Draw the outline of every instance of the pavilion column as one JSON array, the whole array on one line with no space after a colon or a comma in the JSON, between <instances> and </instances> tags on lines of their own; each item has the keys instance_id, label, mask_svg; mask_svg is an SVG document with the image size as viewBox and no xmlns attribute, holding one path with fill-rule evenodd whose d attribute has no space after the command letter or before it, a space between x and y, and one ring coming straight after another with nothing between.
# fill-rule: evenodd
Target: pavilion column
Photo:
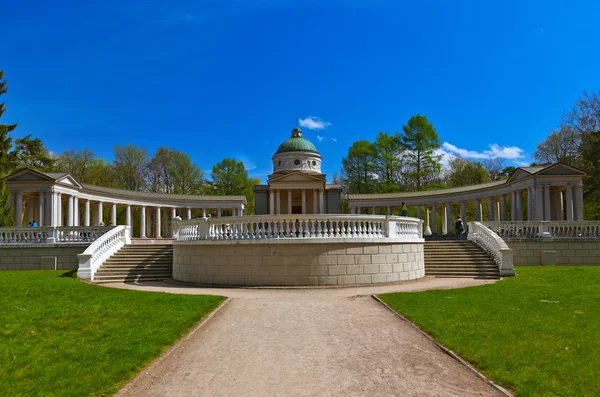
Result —
<instances>
[{"instance_id":1,"label":"pavilion column","mask_svg":"<svg viewBox=\"0 0 600 397\"><path fill-rule=\"evenodd\" d=\"M550 190L550 185L545 185L544 188L544 221L550 221L551 219L551 211Z\"/></svg>"},{"instance_id":2,"label":"pavilion column","mask_svg":"<svg viewBox=\"0 0 600 397\"><path fill-rule=\"evenodd\" d=\"M218 208L217 211L217 217L220 218L221 216L221 208Z\"/></svg>"},{"instance_id":3,"label":"pavilion column","mask_svg":"<svg viewBox=\"0 0 600 397\"><path fill-rule=\"evenodd\" d=\"M523 216L522 197L522 191L517 191L516 194L516 220L519 221L523 221Z\"/></svg>"},{"instance_id":4,"label":"pavilion column","mask_svg":"<svg viewBox=\"0 0 600 397\"><path fill-rule=\"evenodd\" d=\"M39 197L38 200L38 213L39 211L38 218L38 225L41 227L45 225L45 218L46 220L45 213L45 194L43 191L39 191L41 192L38 192Z\"/></svg>"},{"instance_id":5,"label":"pavilion column","mask_svg":"<svg viewBox=\"0 0 600 397\"><path fill-rule=\"evenodd\" d=\"M74 210L73 201L73 197L74 196L70 195L67 198L67 226L73 226L73 214Z\"/></svg>"},{"instance_id":6,"label":"pavilion column","mask_svg":"<svg viewBox=\"0 0 600 397\"><path fill-rule=\"evenodd\" d=\"M387 216L390 216L391 214L391 207L389 206L388 205L386 209L387 213Z\"/></svg>"},{"instance_id":7,"label":"pavilion column","mask_svg":"<svg viewBox=\"0 0 600 397\"><path fill-rule=\"evenodd\" d=\"M494 219L495 221L499 221L501 220L500 203L499 201L494 201Z\"/></svg>"},{"instance_id":8,"label":"pavilion column","mask_svg":"<svg viewBox=\"0 0 600 397\"><path fill-rule=\"evenodd\" d=\"M141 210L140 217L140 237L142 238L146 238L146 206L145 208L144 206L139 209Z\"/></svg>"},{"instance_id":9,"label":"pavilion column","mask_svg":"<svg viewBox=\"0 0 600 397\"><path fill-rule=\"evenodd\" d=\"M74 196L73 201L74 199L74 226L80 226L80 215L79 204L79 200L78 196Z\"/></svg>"},{"instance_id":10,"label":"pavilion column","mask_svg":"<svg viewBox=\"0 0 600 397\"><path fill-rule=\"evenodd\" d=\"M465 201L461 201L461 219L463 220L463 224L466 225L467 221L466 216L466 203Z\"/></svg>"},{"instance_id":11,"label":"pavilion column","mask_svg":"<svg viewBox=\"0 0 600 397\"><path fill-rule=\"evenodd\" d=\"M131 205L127 205L126 208L126 221L125 219L126 226L131 227Z\"/></svg>"},{"instance_id":12,"label":"pavilion column","mask_svg":"<svg viewBox=\"0 0 600 397\"><path fill-rule=\"evenodd\" d=\"M206 218L206 208L203 207L201 210L202 210L202 217L205 218Z\"/></svg>"},{"instance_id":13,"label":"pavilion column","mask_svg":"<svg viewBox=\"0 0 600 397\"><path fill-rule=\"evenodd\" d=\"M437 206L436 204L432 204L432 232L433 234L437 234Z\"/></svg>"},{"instance_id":14,"label":"pavilion column","mask_svg":"<svg viewBox=\"0 0 600 397\"><path fill-rule=\"evenodd\" d=\"M584 213L583 192L583 188L581 184L579 184L574 187L575 204L574 202L575 212L575 220L584 220Z\"/></svg>"},{"instance_id":15,"label":"pavilion column","mask_svg":"<svg viewBox=\"0 0 600 397\"><path fill-rule=\"evenodd\" d=\"M275 207L274 190L272 189L270 189L269 196L269 209L270 215L274 215L275 213Z\"/></svg>"},{"instance_id":16,"label":"pavilion column","mask_svg":"<svg viewBox=\"0 0 600 397\"><path fill-rule=\"evenodd\" d=\"M33 199L31 196L27 196L26 206L27 212L27 220L26 218L27 223L29 223L33 221L35 216L34 210L34 206Z\"/></svg>"},{"instance_id":17,"label":"pavilion column","mask_svg":"<svg viewBox=\"0 0 600 397\"><path fill-rule=\"evenodd\" d=\"M476 199L475 201L476 217L476 221L481 222L482 218L481 209L481 203L480 199Z\"/></svg>"},{"instance_id":18,"label":"pavilion column","mask_svg":"<svg viewBox=\"0 0 600 397\"><path fill-rule=\"evenodd\" d=\"M103 224L103 202L98 202L97 207L97 223L99 226L102 222Z\"/></svg>"},{"instance_id":19,"label":"pavilion column","mask_svg":"<svg viewBox=\"0 0 600 397\"><path fill-rule=\"evenodd\" d=\"M61 193L57 193L57 204L56 202L57 208L56 210L57 214L57 221L56 226L63 226L63 221L62 202L62 195Z\"/></svg>"},{"instance_id":20,"label":"pavilion column","mask_svg":"<svg viewBox=\"0 0 600 397\"><path fill-rule=\"evenodd\" d=\"M90 226L90 200L88 199L86 199L84 205L84 226Z\"/></svg>"},{"instance_id":21,"label":"pavilion column","mask_svg":"<svg viewBox=\"0 0 600 397\"><path fill-rule=\"evenodd\" d=\"M276 192L276 214L279 215L281 214L281 200L280 189L277 189Z\"/></svg>"},{"instance_id":22,"label":"pavilion column","mask_svg":"<svg viewBox=\"0 0 600 397\"><path fill-rule=\"evenodd\" d=\"M168 233L169 229L169 227L168 216L165 216L165 220L162 224L162 236L165 237L169 237ZM160 211L162 212L162 208ZM162 217L162 214L161 215Z\"/></svg>"},{"instance_id":23,"label":"pavilion column","mask_svg":"<svg viewBox=\"0 0 600 397\"><path fill-rule=\"evenodd\" d=\"M573 191L573 187L572 185L568 185L567 187L566 185L566 213L567 221L573 221L574 219L574 208Z\"/></svg>"},{"instance_id":24,"label":"pavilion column","mask_svg":"<svg viewBox=\"0 0 600 397\"><path fill-rule=\"evenodd\" d=\"M517 212L517 192L513 191L512 193L511 204L511 221L515 222L518 221Z\"/></svg>"},{"instance_id":25,"label":"pavilion column","mask_svg":"<svg viewBox=\"0 0 600 397\"><path fill-rule=\"evenodd\" d=\"M494 221L494 203L493 198L489 198L487 199L488 207L488 221Z\"/></svg>"},{"instance_id":26,"label":"pavilion column","mask_svg":"<svg viewBox=\"0 0 600 397\"><path fill-rule=\"evenodd\" d=\"M57 194L54 192L49 192L48 194L48 198L46 204L46 215L47 213L46 222L46 226L55 226L56 224L56 210L55 206L56 204Z\"/></svg>"},{"instance_id":27,"label":"pavilion column","mask_svg":"<svg viewBox=\"0 0 600 397\"><path fill-rule=\"evenodd\" d=\"M306 189L303 188L302 191L302 214L306 214Z\"/></svg>"},{"instance_id":28,"label":"pavilion column","mask_svg":"<svg viewBox=\"0 0 600 397\"><path fill-rule=\"evenodd\" d=\"M111 208L111 218L110 223L114 226L116 226L117 220L117 208L116 203L112 203Z\"/></svg>"},{"instance_id":29,"label":"pavilion column","mask_svg":"<svg viewBox=\"0 0 600 397\"><path fill-rule=\"evenodd\" d=\"M452 227L453 223L452 214L452 205L451 203L447 203L446 206L446 214L447 234L452 234Z\"/></svg>"},{"instance_id":30,"label":"pavilion column","mask_svg":"<svg viewBox=\"0 0 600 397\"><path fill-rule=\"evenodd\" d=\"M316 189L313 189L313 212L314 214L318 214L318 208L317 197L317 193Z\"/></svg>"},{"instance_id":31,"label":"pavilion column","mask_svg":"<svg viewBox=\"0 0 600 397\"><path fill-rule=\"evenodd\" d=\"M374 206L373 205L371 209L372 215L376 215L376 207Z\"/></svg>"},{"instance_id":32,"label":"pavilion column","mask_svg":"<svg viewBox=\"0 0 600 397\"><path fill-rule=\"evenodd\" d=\"M507 207L506 196L504 193L501 197L500 202L501 221L507 221Z\"/></svg>"},{"instance_id":33,"label":"pavilion column","mask_svg":"<svg viewBox=\"0 0 600 397\"><path fill-rule=\"evenodd\" d=\"M361 208L360 206L356 208L356 214L361 214L362 212L362 206Z\"/></svg>"},{"instance_id":34,"label":"pavilion column","mask_svg":"<svg viewBox=\"0 0 600 397\"><path fill-rule=\"evenodd\" d=\"M319 198L320 212L321 214L325 214L325 210L324 193L324 189L319 189Z\"/></svg>"},{"instance_id":35,"label":"pavilion column","mask_svg":"<svg viewBox=\"0 0 600 397\"><path fill-rule=\"evenodd\" d=\"M177 214L176 209L174 206L172 209L171 215L171 219L173 219L177 217Z\"/></svg>"},{"instance_id":36,"label":"pavilion column","mask_svg":"<svg viewBox=\"0 0 600 397\"><path fill-rule=\"evenodd\" d=\"M430 228L429 213L429 207L425 206L425 213L426 211L425 218L426 216L425 223L425 229L423 233L424 236L430 236L432 233L431 226Z\"/></svg>"},{"instance_id":37,"label":"pavilion column","mask_svg":"<svg viewBox=\"0 0 600 397\"><path fill-rule=\"evenodd\" d=\"M287 212L288 214L292 214L292 193L291 189L287 189Z\"/></svg>"},{"instance_id":38,"label":"pavilion column","mask_svg":"<svg viewBox=\"0 0 600 397\"><path fill-rule=\"evenodd\" d=\"M155 237L157 238L161 238L161 207L156 207L156 220Z\"/></svg>"},{"instance_id":39,"label":"pavilion column","mask_svg":"<svg viewBox=\"0 0 600 397\"><path fill-rule=\"evenodd\" d=\"M417 205L417 218L422 219L422 210L421 205Z\"/></svg>"},{"instance_id":40,"label":"pavilion column","mask_svg":"<svg viewBox=\"0 0 600 397\"><path fill-rule=\"evenodd\" d=\"M191 208L187 208L186 211L186 219L188 219L188 220L192 218L192 212Z\"/></svg>"},{"instance_id":41,"label":"pavilion column","mask_svg":"<svg viewBox=\"0 0 600 397\"><path fill-rule=\"evenodd\" d=\"M442 231L441 229L442 234L448 234L448 228L447 217L448 207L446 206L445 205L442 209Z\"/></svg>"},{"instance_id":42,"label":"pavilion column","mask_svg":"<svg viewBox=\"0 0 600 397\"><path fill-rule=\"evenodd\" d=\"M533 218L537 221L543 221L544 219L544 207L543 190L543 186L536 186L535 189L534 200L535 198L535 218Z\"/></svg>"},{"instance_id":43,"label":"pavilion column","mask_svg":"<svg viewBox=\"0 0 600 397\"><path fill-rule=\"evenodd\" d=\"M534 205L534 190L533 186L532 186L528 188L527 193L527 221L531 221L535 218L533 217Z\"/></svg>"},{"instance_id":44,"label":"pavilion column","mask_svg":"<svg viewBox=\"0 0 600 397\"><path fill-rule=\"evenodd\" d=\"M563 204L562 191L557 189L550 192L551 200L551 221L560 221L564 220L563 217Z\"/></svg>"}]
</instances>

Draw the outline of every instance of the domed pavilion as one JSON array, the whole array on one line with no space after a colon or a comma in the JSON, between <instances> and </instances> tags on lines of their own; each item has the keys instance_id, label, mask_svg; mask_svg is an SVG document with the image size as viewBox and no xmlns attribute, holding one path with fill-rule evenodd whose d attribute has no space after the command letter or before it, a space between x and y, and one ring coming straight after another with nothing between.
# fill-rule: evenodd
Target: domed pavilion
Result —
<instances>
[{"instance_id":1,"label":"domed pavilion","mask_svg":"<svg viewBox=\"0 0 600 397\"><path fill-rule=\"evenodd\" d=\"M291 137L282 143L272 157L273 167L273 173L268 176L268 185L258 185L254 187L255 199L255 211L256 215L301 214L340 214L340 205L341 185L326 184L326 175L321 172L322 157L313 143L303 137L302 131L297 127L291 131Z\"/></svg>"}]
</instances>

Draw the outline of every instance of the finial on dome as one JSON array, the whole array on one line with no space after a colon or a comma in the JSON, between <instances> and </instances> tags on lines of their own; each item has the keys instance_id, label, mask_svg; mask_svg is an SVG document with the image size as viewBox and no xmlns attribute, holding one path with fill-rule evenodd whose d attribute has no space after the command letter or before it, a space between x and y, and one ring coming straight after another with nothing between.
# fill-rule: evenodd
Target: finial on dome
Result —
<instances>
[{"instance_id":1,"label":"finial on dome","mask_svg":"<svg viewBox=\"0 0 600 397\"><path fill-rule=\"evenodd\" d=\"M297 127L295 127L292 131L292 138L297 137L302 138L302 131Z\"/></svg>"}]
</instances>

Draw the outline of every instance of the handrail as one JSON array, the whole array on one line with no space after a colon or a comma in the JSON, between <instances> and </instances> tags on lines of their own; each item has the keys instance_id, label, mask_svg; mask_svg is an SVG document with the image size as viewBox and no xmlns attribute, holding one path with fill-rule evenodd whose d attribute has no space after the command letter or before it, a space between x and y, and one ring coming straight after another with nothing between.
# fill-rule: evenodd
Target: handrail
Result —
<instances>
[{"instance_id":1,"label":"handrail","mask_svg":"<svg viewBox=\"0 0 600 397\"><path fill-rule=\"evenodd\" d=\"M189 220L173 219L173 236L178 241L213 240L242 240L316 238L341 238L345 239L364 238L370 239L381 238L414 239L422 239L422 220L415 218L391 216L320 214L293 214L291 215L269 215L247 216L215 218L197 218Z\"/></svg>"},{"instance_id":2,"label":"handrail","mask_svg":"<svg viewBox=\"0 0 600 397\"><path fill-rule=\"evenodd\" d=\"M81 278L93 281L95 273L98 269L108 258L125 245L131 243L130 232L130 226L115 226L112 230L103 235L92 243L82 254L78 254L79 264L77 275Z\"/></svg>"},{"instance_id":3,"label":"handrail","mask_svg":"<svg viewBox=\"0 0 600 397\"><path fill-rule=\"evenodd\" d=\"M486 226L504 239L521 239L544 238L560 239L573 238L600 238L600 221L519 221L515 222L499 221L490 221L488 222L483 222Z\"/></svg>"},{"instance_id":4,"label":"handrail","mask_svg":"<svg viewBox=\"0 0 600 397\"><path fill-rule=\"evenodd\" d=\"M0 245L6 245L54 243L92 242L113 228L112 226L91 226L87 227L75 226L70 227L66 226L58 227L4 227L0 228Z\"/></svg>"},{"instance_id":5,"label":"handrail","mask_svg":"<svg viewBox=\"0 0 600 397\"><path fill-rule=\"evenodd\" d=\"M494 259L499 268L500 276L514 276L515 274L513 259L513 251L504 241L504 240L493 231L481 222L469 222L468 225L469 229L468 240L474 241L477 244L490 254Z\"/></svg>"}]
</instances>

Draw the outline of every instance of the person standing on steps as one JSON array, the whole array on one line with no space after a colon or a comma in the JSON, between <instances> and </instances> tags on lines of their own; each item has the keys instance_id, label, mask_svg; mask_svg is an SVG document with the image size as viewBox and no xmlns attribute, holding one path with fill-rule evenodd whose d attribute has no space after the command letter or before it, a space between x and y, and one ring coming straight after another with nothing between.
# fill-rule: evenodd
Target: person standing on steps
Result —
<instances>
[{"instance_id":1,"label":"person standing on steps","mask_svg":"<svg viewBox=\"0 0 600 397\"><path fill-rule=\"evenodd\" d=\"M458 240L460 240L462 239L462 235L464 231L464 225L460 215L459 215L456 220L455 223L455 230Z\"/></svg>"},{"instance_id":2,"label":"person standing on steps","mask_svg":"<svg viewBox=\"0 0 600 397\"><path fill-rule=\"evenodd\" d=\"M408 216L408 210L405 202L402 202L401 205L401 214L399 215L406 217Z\"/></svg>"}]
</instances>

